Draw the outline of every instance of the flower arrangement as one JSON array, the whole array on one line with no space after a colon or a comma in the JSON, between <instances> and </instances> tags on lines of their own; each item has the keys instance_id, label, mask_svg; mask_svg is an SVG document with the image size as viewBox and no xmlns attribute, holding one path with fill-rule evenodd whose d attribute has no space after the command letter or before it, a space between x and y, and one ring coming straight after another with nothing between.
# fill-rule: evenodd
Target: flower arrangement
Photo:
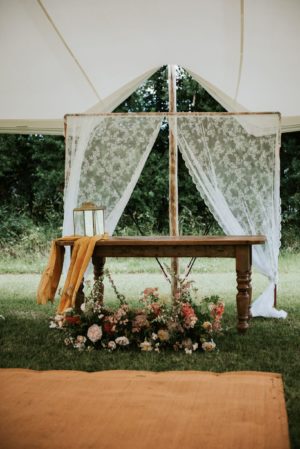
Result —
<instances>
[{"instance_id":1,"label":"flower arrangement","mask_svg":"<svg viewBox=\"0 0 300 449\"><path fill-rule=\"evenodd\" d=\"M91 292L81 307L81 314L72 309L68 309L61 315L57 315L50 321L50 327L65 330L67 335L64 341L66 345L81 350L105 349L111 351L121 348L135 347L144 352L154 351L159 352L165 348L172 348L176 351L183 350L187 354L191 354L195 351L200 350L209 352L215 350L216 345L212 338L222 331L222 318L224 310L224 302L217 296L206 297L196 302L196 289L192 287L192 282L187 280L181 282L172 304L168 305L161 300L158 288L146 288L140 298L140 307L135 309L130 307L123 295L119 294L109 272L104 270L118 298L119 304L117 308L106 307L102 302L103 277L95 282Z\"/></svg>"}]
</instances>

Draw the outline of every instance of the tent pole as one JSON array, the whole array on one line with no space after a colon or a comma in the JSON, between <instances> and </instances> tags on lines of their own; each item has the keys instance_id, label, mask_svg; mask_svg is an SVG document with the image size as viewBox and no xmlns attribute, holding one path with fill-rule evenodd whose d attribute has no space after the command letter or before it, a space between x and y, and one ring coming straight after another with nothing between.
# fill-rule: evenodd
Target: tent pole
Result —
<instances>
[{"instance_id":1,"label":"tent pole","mask_svg":"<svg viewBox=\"0 0 300 449\"><path fill-rule=\"evenodd\" d=\"M169 226L170 236L179 236L178 213L178 179L177 175L178 159L177 136L177 117L169 117ZM168 70L169 105L169 112L173 113L177 113L176 98L176 65L169 65ZM171 291L172 298L174 298L178 287L179 263L179 258L171 258L171 272L172 274Z\"/></svg>"}]
</instances>

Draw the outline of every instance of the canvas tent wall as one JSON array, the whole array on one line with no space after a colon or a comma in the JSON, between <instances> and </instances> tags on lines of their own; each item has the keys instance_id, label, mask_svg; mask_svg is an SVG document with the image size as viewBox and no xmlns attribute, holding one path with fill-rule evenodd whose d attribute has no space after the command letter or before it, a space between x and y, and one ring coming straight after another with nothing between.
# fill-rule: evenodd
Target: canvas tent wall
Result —
<instances>
[{"instance_id":1,"label":"canvas tent wall","mask_svg":"<svg viewBox=\"0 0 300 449\"><path fill-rule=\"evenodd\" d=\"M63 115L68 112L92 112L111 111L162 65L177 64L185 68L229 111L279 111L282 115L282 131L300 130L300 90L298 86L300 75L300 2L296 0L170 0L97 0L0 0L0 48L1 60L0 83L0 132L63 134Z\"/></svg>"}]
</instances>

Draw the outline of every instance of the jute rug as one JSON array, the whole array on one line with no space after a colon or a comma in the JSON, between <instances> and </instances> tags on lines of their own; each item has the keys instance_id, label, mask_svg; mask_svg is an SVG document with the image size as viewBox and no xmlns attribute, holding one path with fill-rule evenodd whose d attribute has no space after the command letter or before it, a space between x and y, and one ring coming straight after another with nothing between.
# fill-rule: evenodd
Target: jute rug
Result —
<instances>
[{"instance_id":1,"label":"jute rug","mask_svg":"<svg viewBox=\"0 0 300 449\"><path fill-rule=\"evenodd\" d=\"M190 371L180 372L107 371L94 373L72 371L47 371L41 372L19 369L1 369L0 374L0 445L2 449L197 449L289 449L288 427L281 376L277 374L253 372L237 372L220 374Z\"/></svg>"}]
</instances>

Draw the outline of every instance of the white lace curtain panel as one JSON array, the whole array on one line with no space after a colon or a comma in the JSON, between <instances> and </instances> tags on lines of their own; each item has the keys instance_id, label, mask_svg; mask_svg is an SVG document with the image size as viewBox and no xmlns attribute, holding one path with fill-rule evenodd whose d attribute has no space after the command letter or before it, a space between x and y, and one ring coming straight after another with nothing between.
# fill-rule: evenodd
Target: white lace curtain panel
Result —
<instances>
[{"instance_id":1,"label":"white lace curtain panel","mask_svg":"<svg viewBox=\"0 0 300 449\"><path fill-rule=\"evenodd\" d=\"M280 178L279 154L280 142L280 116L276 114L267 114L233 115L229 114L195 115L189 113L176 115L179 148L197 189L224 232L229 235L265 234L268 242L263 246L255 246L253 253L253 265L270 280L268 287L252 305L252 316L261 316L282 318L286 317L286 312L277 310L273 307L274 295L274 287L277 282L280 239L280 198L279 194ZM112 234L134 189L164 120L168 120L168 115L158 114L130 114L124 115L112 114L110 115L89 115L67 116L65 190L64 217L64 235L73 234L72 210L86 200L97 204L106 206L106 231Z\"/></svg>"}]
</instances>

